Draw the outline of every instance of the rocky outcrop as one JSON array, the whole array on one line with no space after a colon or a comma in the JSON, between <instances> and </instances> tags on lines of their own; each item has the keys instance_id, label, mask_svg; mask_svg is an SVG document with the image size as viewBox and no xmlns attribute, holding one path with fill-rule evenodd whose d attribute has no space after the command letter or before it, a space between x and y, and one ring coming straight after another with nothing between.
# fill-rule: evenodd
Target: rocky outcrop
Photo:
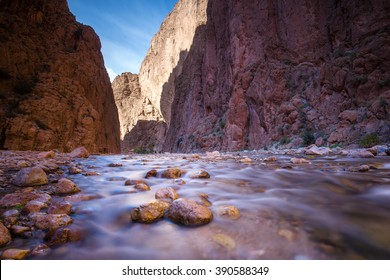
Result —
<instances>
[{"instance_id":1,"label":"rocky outcrop","mask_svg":"<svg viewBox=\"0 0 390 280\"><path fill-rule=\"evenodd\" d=\"M75 18L70 12L65 0L56 1L42 0L33 1L27 0L2 0L0 4L0 143L0 149L35 150L44 150L57 149L68 152L82 145L92 152L119 152L119 121L110 83L100 50L101 46L98 37L91 28L76 22Z\"/></svg>"},{"instance_id":2,"label":"rocky outcrop","mask_svg":"<svg viewBox=\"0 0 390 280\"><path fill-rule=\"evenodd\" d=\"M373 132L382 141L390 141L390 61L389 57L390 29L390 3L383 1L331 1L232 1L210 0L207 9L207 23L197 28L195 36L184 62L179 66L180 74L175 76L175 69L166 71L174 73L168 80L173 79L171 92L175 92L170 123L163 150L173 151L210 150L234 150L260 148L284 139L296 145L303 144L300 135L309 142L321 137L324 144L344 143L357 143L362 136Z\"/></svg>"},{"instance_id":3,"label":"rocky outcrop","mask_svg":"<svg viewBox=\"0 0 390 280\"><path fill-rule=\"evenodd\" d=\"M161 150L160 140L165 136L166 126L162 121L162 117L159 110L153 106L149 97L141 94L141 89L139 84L138 75L130 73L123 73L115 78L112 84L116 105L118 110L121 132L121 147L123 151L140 148L151 149L149 150L157 149Z\"/></svg>"}]
</instances>

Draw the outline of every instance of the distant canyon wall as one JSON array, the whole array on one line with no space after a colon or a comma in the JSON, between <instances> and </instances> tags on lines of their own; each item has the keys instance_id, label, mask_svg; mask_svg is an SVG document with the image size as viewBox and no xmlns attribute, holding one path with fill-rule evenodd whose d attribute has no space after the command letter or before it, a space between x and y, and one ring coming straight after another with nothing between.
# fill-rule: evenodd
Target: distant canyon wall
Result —
<instances>
[{"instance_id":1,"label":"distant canyon wall","mask_svg":"<svg viewBox=\"0 0 390 280\"><path fill-rule=\"evenodd\" d=\"M100 40L92 28L78 23L70 12L66 0L53 1L45 0L1 0L0 6L0 149L31 150L41 150L58 149L66 152L83 145L92 152L119 152L120 148L118 115L108 75L105 69L101 49Z\"/></svg>"},{"instance_id":2,"label":"distant canyon wall","mask_svg":"<svg viewBox=\"0 0 390 280\"><path fill-rule=\"evenodd\" d=\"M357 143L364 135L375 134L382 143L390 140L390 1L308 1L304 0L288 1L245 0L239 1L210 0L206 1L189 1L180 1L154 38L147 56L142 66L139 78L142 96L149 98L154 107L159 108L167 127L166 135L160 142L164 151L183 152L202 150L234 150L263 148L278 141L294 146L303 145L302 139L307 135L326 145ZM186 26L188 18L183 4L188 2L192 8L207 4L207 12L192 33L175 32L178 26ZM173 48L171 44L179 42L183 37L193 38L188 48ZM148 131L144 131L144 137L149 137ZM174 16L175 20L168 20Z\"/></svg>"}]
</instances>

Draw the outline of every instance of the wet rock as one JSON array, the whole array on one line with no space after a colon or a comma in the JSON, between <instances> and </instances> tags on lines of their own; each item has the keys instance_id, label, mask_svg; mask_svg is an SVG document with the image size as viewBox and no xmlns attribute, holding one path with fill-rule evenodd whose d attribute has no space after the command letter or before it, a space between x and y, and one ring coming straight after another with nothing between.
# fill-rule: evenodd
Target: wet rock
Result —
<instances>
[{"instance_id":1,"label":"wet rock","mask_svg":"<svg viewBox=\"0 0 390 280\"><path fill-rule=\"evenodd\" d=\"M207 194L203 193L202 193L198 196L200 197L200 201L196 201L197 203L206 207L208 207L212 206L212 204L209 199L209 196Z\"/></svg>"},{"instance_id":2,"label":"wet rock","mask_svg":"<svg viewBox=\"0 0 390 280\"><path fill-rule=\"evenodd\" d=\"M52 203L48 209L48 213L51 214L65 214L69 215L71 213L72 209L72 204L66 201L57 201L59 202Z\"/></svg>"},{"instance_id":3,"label":"wet rock","mask_svg":"<svg viewBox=\"0 0 390 280\"><path fill-rule=\"evenodd\" d=\"M75 183L68 179L64 178L63 178L61 179L60 179L54 188L54 193L57 195L65 195L72 194L80 192L80 190L76 185Z\"/></svg>"},{"instance_id":4,"label":"wet rock","mask_svg":"<svg viewBox=\"0 0 390 280\"><path fill-rule=\"evenodd\" d=\"M226 206L222 206L218 207L218 215L222 216L226 216L233 220L236 220L240 218L240 212L238 208L234 206L230 205Z\"/></svg>"},{"instance_id":5,"label":"wet rock","mask_svg":"<svg viewBox=\"0 0 390 280\"><path fill-rule=\"evenodd\" d=\"M32 163L28 161L24 160L20 160L22 161L18 161L17 164L17 168L22 169L22 168L31 167L32 165Z\"/></svg>"},{"instance_id":6,"label":"wet rock","mask_svg":"<svg viewBox=\"0 0 390 280\"><path fill-rule=\"evenodd\" d=\"M356 151L352 151L350 154L351 157L358 158L371 158L375 157L372 153L366 150L358 150Z\"/></svg>"},{"instance_id":7,"label":"wet rock","mask_svg":"<svg viewBox=\"0 0 390 280\"><path fill-rule=\"evenodd\" d=\"M210 178L210 174L207 171L201 170L197 171L194 171L189 174L190 178L195 179L206 179Z\"/></svg>"},{"instance_id":8,"label":"wet rock","mask_svg":"<svg viewBox=\"0 0 390 280\"><path fill-rule=\"evenodd\" d=\"M138 207L132 209L131 213L131 217L133 221L143 223L152 223L161 219L162 219L166 211L170 206L171 205L169 202L162 200L158 200L148 203L144 204Z\"/></svg>"},{"instance_id":9,"label":"wet rock","mask_svg":"<svg viewBox=\"0 0 390 280\"><path fill-rule=\"evenodd\" d=\"M30 255L35 256L43 256L48 254L51 250L49 246L45 244L39 244L31 251Z\"/></svg>"},{"instance_id":10,"label":"wet rock","mask_svg":"<svg viewBox=\"0 0 390 280\"><path fill-rule=\"evenodd\" d=\"M238 160L240 161L238 162L243 163L252 163L252 159L251 159L247 157L243 158Z\"/></svg>"},{"instance_id":11,"label":"wet rock","mask_svg":"<svg viewBox=\"0 0 390 280\"><path fill-rule=\"evenodd\" d=\"M206 156L211 157L219 157L220 156L220 152L216 151L212 151L214 152L206 152Z\"/></svg>"},{"instance_id":12,"label":"wet rock","mask_svg":"<svg viewBox=\"0 0 390 280\"><path fill-rule=\"evenodd\" d=\"M263 159L263 161L268 162L272 162L277 161L277 158L274 156L270 156L272 157L267 157Z\"/></svg>"},{"instance_id":13,"label":"wet rock","mask_svg":"<svg viewBox=\"0 0 390 280\"><path fill-rule=\"evenodd\" d=\"M290 161L295 164L308 164L311 162L303 158L291 158Z\"/></svg>"},{"instance_id":14,"label":"wet rock","mask_svg":"<svg viewBox=\"0 0 390 280\"><path fill-rule=\"evenodd\" d=\"M150 189L150 188L147 184L143 183L136 183L134 186L134 188L140 191L149 191Z\"/></svg>"},{"instance_id":15,"label":"wet rock","mask_svg":"<svg viewBox=\"0 0 390 280\"><path fill-rule=\"evenodd\" d=\"M44 185L48 183L48 179L46 174L42 168L36 167L28 167L30 168L25 168L19 171L16 175L13 181L13 185L14 184L21 187L36 186Z\"/></svg>"},{"instance_id":16,"label":"wet rock","mask_svg":"<svg viewBox=\"0 0 390 280\"><path fill-rule=\"evenodd\" d=\"M47 207L47 204L37 200L31 200L33 201L29 201L24 207L22 211L22 213L23 213L27 214L40 212L42 208Z\"/></svg>"},{"instance_id":17,"label":"wet rock","mask_svg":"<svg viewBox=\"0 0 390 280\"><path fill-rule=\"evenodd\" d=\"M86 176L97 176L101 175L97 172L93 171L86 171L88 172L84 172L83 175Z\"/></svg>"},{"instance_id":18,"label":"wet rock","mask_svg":"<svg viewBox=\"0 0 390 280\"><path fill-rule=\"evenodd\" d=\"M70 242L73 242L78 241L83 239L85 235L85 233L81 228L74 226L70 226L72 227L64 227L53 230L49 230L45 237L45 240L47 240L49 245L53 246Z\"/></svg>"},{"instance_id":19,"label":"wet rock","mask_svg":"<svg viewBox=\"0 0 390 280\"><path fill-rule=\"evenodd\" d=\"M80 147L75 149L70 153L70 156L73 158L88 158L90 154L89 154L88 150L84 147Z\"/></svg>"},{"instance_id":20,"label":"wet rock","mask_svg":"<svg viewBox=\"0 0 390 280\"><path fill-rule=\"evenodd\" d=\"M10 227L12 233L16 235L23 236L27 233L31 231L31 228L26 226L13 225L12 227L11 225L11 229Z\"/></svg>"},{"instance_id":21,"label":"wet rock","mask_svg":"<svg viewBox=\"0 0 390 280\"><path fill-rule=\"evenodd\" d=\"M32 214L29 216L34 223L37 228L42 229L54 229L65 226L71 223L72 223L72 218L69 216L65 214L48 214L39 213L35 214Z\"/></svg>"},{"instance_id":22,"label":"wet rock","mask_svg":"<svg viewBox=\"0 0 390 280\"><path fill-rule=\"evenodd\" d=\"M0 221L0 246L2 246L6 244L10 241L11 241L11 236L9 231Z\"/></svg>"},{"instance_id":23,"label":"wet rock","mask_svg":"<svg viewBox=\"0 0 390 280\"><path fill-rule=\"evenodd\" d=\"M46 161L41 163L36 167L39 167L43 169L44 171L48 173L53 172L59 169L59 166L54 162L50 161Z\"/></svg>"},{"instance_id":24,"label":"wet rock","mask_svg":"<svg viewBox=\"0 0 390 280\"><path fill-rule=\"evenodd\" d=\"M157 177L157 170L155 169L148 171L146 175L145 174L145 178L156 177Z\"/></svg>"},{"instance_id":25,"label":"wet rock","mask_svg":"<svg viewBox=\"0 0 390 280\"><path fill-rule=\"evenodd\" d=\"M82 170L76 167L72 166L71 167L70 166L68 170L69 174L75 175L73 174L79 174L83 171Z\"/></svg>"},{"instance_id":26,"label":"wet rock","mask_svg":"<svg viewBox=\"0 0 390 280\"><path fill-rule=\"evenodd\" d=\"M279 235L285 238L289 241L290 241L290 242L294 240L295 236L295 234L290 230L286 229L282 229L278 231L278 235Z\"/></svg>"},{"instance_id":27,"label":"wet rock","mask_svg":"<svg viewBox=\"0 0 390 280\"><path fill-rule=\"evenodd\" d=\"M31 250L13 249L8 249L4 251L2 255L2 259L8 259L19 260L23 259L27 256L30 251Z\"/></svg>"},{"instance_id":28,"label":"wet rock","mask_svg":"<svg viewBox=\"0 0 390 280\"><path fill-rule=\"evenodd\" d=\"M106 180L108 181L116 182L119 181L124 181L127 179L124 177L111 177Z\"/></svg>"},{"instance_id":29,"label":"wet rock","mask_svg":"<svg viewBox=\"0 0 390 280\"><path fill-rule=\"evenodd\" d=\"M168 188L163 188L158 190L155 195L155 198L158 199L164 199L173 200L171 201L178 199L179 197L176 191L171 187L166 187Z\"/></svg>"},{"instance_id":30,"label":"wet rock","mask_svg":"<svg viewBox=\"0 0 390 280\"><path fill-rule=\"evenodd\" d=\"M135 180L129 179L125 181L125 185L127 186L139 184L146 184L147 186L147 182L143 180Z\"/></svg>"},{"instance_id":31,"label":"wet rock","mask_svg":"<svg viewBox=\"0 0 390 280\"><path fill-rule=\"evenodd\" d=\"M306 155L316 155L320 156L327 155L332 151L330 149L326 147L322 147L320 148L315 145L313 145L309 147L305 152Z\"/></svg>"},{"instance_id":32,"label":"wet rock","mask_svg":"<svg viewBox=\"0 0 390 280\"><path fill-rule=\"evenodd\" d=\"M183 185L187 183L182 179L176 179L175 178L174 183L178 185Z\"/></svg>"},{"instance_id":33,"label":"wet rock","mask_svg":"<svg viewBox=\"0 0 390 280\"><path fill-rule=\"evenodd\" d=\"M124 166L120 163L112 163L108 164L108 167L119 167Z\"/></svg>"},{"instance_id":34,"label":"wet rock","mask_svg":"<svg viewBox=\"0 0 390 280\"><path fill-rule=\"evenodd\" d=\"M37 200L44 203L48 203L51 199L50 195L44 193L42 194L28 192L24 193L13 193L5 195L1 200L0 198L0 206L5 208L18 206L27 204L28 202L33 200Z\"/></svg>"},{"instance_id":35,"label":"wet rock","mask_svg":"<svg viewBox=\"0 0 390 280\"><path fill-rule=\"evenodd\" d=\"M191 226L203 225L211 222L213 215L210 209L204 206L198 204L194 201L189 199L182 198L174 201L173 202L168 212L168 216L173 222L184 225Z\"/></svg>"},{"instance_id":36,"label":"wet rock","mask_svg":"<svg viewBox=\"0 0 390 280\"><path fill-rule=\"evenodd\" d=\"M163 171L161 175L162 178L171 178L173 179L181 177L181 173L182 174L180 169L176 168L170 168L168 169Z\"/></svg>"},{"instance_id":37,"label":"wet rock","mask_svg":"<svg viewBox=\"0 0 390 280\"><path fill-rule=\"evenodd\" d=\"M365 172L370 170L370 166L366 165L360 165L358 169L359 172Z\"/></svg>"},{"instance_id":38,"label":"wet rock","mask_svg":"<svg viewBox=\"0 0 390 280\"><path fill-rule=\"evenodd\" d=\"M73 196L68 196L64 197L64 201L67 202L71 203L75 203L83 201L87 201L100 198L103 197L97 194L96 194L78 193L80 194L71 195Z\"/></svg>"},{"instance_id":39,"label":"wet rock","mask_svg":"<svg viewBox=\"0 0 390 280\"><path fill-rule=\"evenodd\" d=\"M220 234L216 234L212 237L214 242L228 250L233 250L236 248L236 244L235 240L227 235L219 233Z\"/></svg>"},{"instance_id":40,"label":"wet rock","mask_svg":"<svg viewBox=\"0 0 390 280\"><path fill-rule=\"evenodd\" d=\"M53 151L49 151L45 152L42 152L37 155L37 157L42 159L45 158L54 158L55 156L55 152Z\"/></svg>"}]
</instances>

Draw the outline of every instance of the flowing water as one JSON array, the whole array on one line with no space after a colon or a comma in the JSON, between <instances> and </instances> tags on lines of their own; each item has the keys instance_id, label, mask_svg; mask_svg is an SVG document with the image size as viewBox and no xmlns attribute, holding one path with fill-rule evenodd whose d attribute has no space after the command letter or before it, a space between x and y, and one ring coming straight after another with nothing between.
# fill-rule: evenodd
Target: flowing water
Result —
<instances>
[{"instance_id":1,"label":"flowing water","mask_svg":"<svg viewBox=\"0 0 390 280\"><path fill-rule=\"evenodd\" d=\"M290 164L290 156L277 154L275 162L263 162L264 155L249 152L245 155L253 160L247 163L237 162L244 154L224 154L220 157L207 157L195 158L190 155L133 155L94 156L79 162L84 170L99 172L100 176L69 175L64 167L66 176L77 184L84 194L96 195L96 199L74 203L73 224L83 229L86 233L83 240L55 247L45 258L52 259L361 259L390 259L390 166L389 157L377 157L373 159L354 159L335 156L310 158L311 164ZM180 197L201 201L201 194L207 194L215 218L210 224L198 227L187 227L175 224L166 217L158 222L150 224L133 223L130 214L131 209L154 199L155 192L162 187L172 187L176 189ZM148 170L156 169L160 172L169 167L179 167L184 173L181 178L186 183L181 185L180 180L159 178L143 178ZM151 186L151 191L135 192L133 186L125 186L124 179L143 179ZM218 214L218 208L228 205L236 206L240 211L241 217L235 220ZM188 173L195 170L205 170L211 174L211 179L191 179ZM368 172L349 172L350 168L358 167L361 163L371 166ZM107 167L111 163L121 163L120 167Z\"/></svg>"}]
</instances>

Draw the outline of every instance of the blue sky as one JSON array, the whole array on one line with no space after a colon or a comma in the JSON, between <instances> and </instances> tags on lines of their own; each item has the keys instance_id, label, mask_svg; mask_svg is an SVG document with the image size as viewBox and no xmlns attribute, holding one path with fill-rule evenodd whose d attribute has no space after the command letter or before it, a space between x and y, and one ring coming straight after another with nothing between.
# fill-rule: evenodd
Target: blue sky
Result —
<instances>
[{"instance_id":1,"label":"blue sky","mask_svg":"<svg viewBox=\"0 0 390 280\"><path fill-rule=\"evenodd\" d=\"M150 42L154 34L158 31L161 24L165 18L173 8L178 0L73 0L68 0L70 10L75 15L78 22L92 26L100 38L106 67L111 79L124 72L138 73L141 63L144 58L149 47Z\"/></svg>"}]
</instances>

